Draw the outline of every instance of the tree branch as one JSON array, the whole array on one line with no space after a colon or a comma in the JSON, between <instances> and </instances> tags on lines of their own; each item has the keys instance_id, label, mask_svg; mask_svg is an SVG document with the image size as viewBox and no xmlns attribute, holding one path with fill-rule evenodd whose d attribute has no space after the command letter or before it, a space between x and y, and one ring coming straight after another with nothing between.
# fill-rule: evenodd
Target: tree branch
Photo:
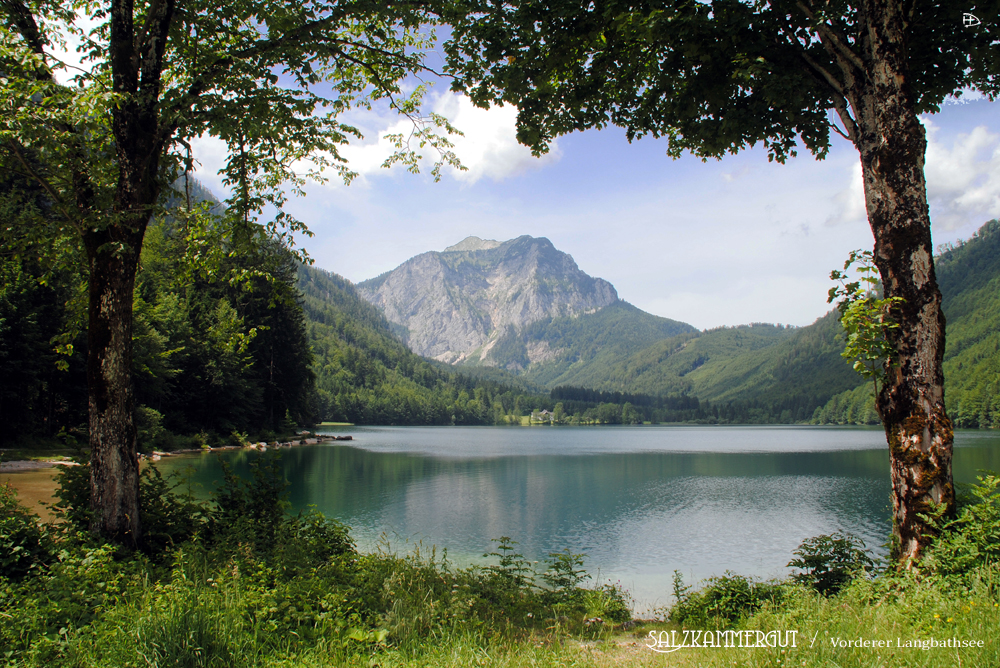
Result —
<instances>
[{"instance_id":1,"label":"tree branch","mask_svg":"<svg viewBox=\"0 0 1000 668\"><path fill-rule=\"evenodd\" d=\"M847 105L846 97L841 96L834 96L833 101L834 107L845 127L846 133L837 128L835 124L830 124L837 132L853 143L858 147L858 130L856 122L850 115Z\"/></svg>"},{"instance_id":2,"label":"tree branch","mask_svg":"<svg viewBox=\"0 0 1000 668\"><path fill-rule=\"evenodd\" d=\"M822 21L817 21L815 15L802 1L795 3L807 17L815 26L821 36L826 37L836 49L856 67L861 71L865 70L864 64L860 57L852 51L848 45L844 42L828 24Z\"/></svg>"},{"instance_id":3,"label":"tree branch","mask_svg":"<svg viewBox=\"0 0 1000 668\"><path fill-rule=\"evenodd\" d=\"M831 98L833 105L845 127L844 131L831 122L830 125L836 132L856 145L857 131L856 121L849 115L848 102L845 92L845 87L835 76L808 54L804 47L796 41L789 39L807 65L806 70L821 85L826 84L832 91Z\"/></svg>"},{"instance_id":4,"label":"tree branch","mask_svg":"<svg viewBox=\"0 0 1000 668\"><path fill-rule=\"evenodd\" d=\"M35 54L45 56L44 47L46 41L42 36L33 14L21 0L2 0L0 4L11 17L14 24L28 45ZM51 78L51 72L48 77Z\"/></svg>"},{"instance_id":5,"label":"tree branch","mask_svg":"<svg viewBox=\"0 0 1000 668\"><path fill-rule=\"evenodd\" d=\"M13 139L8 139L7 146L32 179L39 184L52 199L56 206L61 212L66 220L78 228L80 227L78 219L71 215L70 211L66 207L62 199L58 193L45 177L38 173L26 158L19 143Z\"/></svg>"},{"instance_id":6,"label":"tree branch","mask_svg":"<svg viewBox=\"0 0 1000 668\"><path fill-rule=\"evenodd\" d=\"M164 139L173 133L180 124L179 119L182 110L190 109L198 98L209 88L216 79L238 61L264 56L285 46L291 42L299 42L311 36L333 22L336 17L326 17L285 33L278 38L259 40L250 47L233 53L212 63L192 82L187 91L172 104L169 111L162 117L173 119L160 130L160 137ZM390 58L397 58L401 63L410 60L409 66L414 70L421 69L436 73L426 66L415 67L414 60L372 45L341 39L325 39L326 44L342 58L365 68L373 77L381 88L388 93L388 87L380 81L375 71L365 62L346 54L340 46L346 45Z\"/></svg>"},{"instance_id":7,"label":"tree branch","mask_svg":"<svg viewBox=\"0 0 1000 668\"><path fill-rule=\"evenodd\" d=\"M834 91L837 95L844 96L844 87L830 72L811 57L805 50L801 50L799 54L816 73L820 74L822 78Z\"/></svg>"}]
</instances>

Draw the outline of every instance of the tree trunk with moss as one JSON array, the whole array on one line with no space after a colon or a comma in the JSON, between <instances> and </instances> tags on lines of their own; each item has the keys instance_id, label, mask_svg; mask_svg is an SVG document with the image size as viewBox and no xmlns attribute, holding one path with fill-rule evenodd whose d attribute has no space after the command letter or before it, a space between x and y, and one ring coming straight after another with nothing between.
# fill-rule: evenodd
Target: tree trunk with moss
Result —
<instances>
[{"instance_id":1,"label":"tree trunk with moss","mask_svg":"<svg viewBox=\"0 0 1000 668\"><path fill-rule=\"evenodd\" d=\"M934 526L922 516L953 512L955 503L951 465L953 441L952 423L945 413L942 364L945 347L945 322L941 307L942 296L936 282L924 167L926 137L911 100L904 34L906 21L901 4L871 1L864 4L868 29L861 46L865 68L849 84L846 92L854 112L853 140L861 155L867 214L875 239L874 259L880 273L885 296L903 298L892 312L900 327L886 331L897 352L876 401L890 450L894 516L894 535L901 565L911 568L935 534ZM852 69L844 62L841 70Z\"/></svg>"},{"instance_id":2,"label":"tree trunk with moss","mask_svg":"<svg viewBox=\"0 0 1000 668\"><path fill-rule=\"evenodd\" d=\"M90 231L84 234L89 267L89 308L87 373L89 396L89 424L91 455L91 488L92 530L104 538L133 548L138 546L142 537L139 510L139 470L136 447L135 404L132 375L132 320L133 292L142 232L130 232L118 226L100 231Z\"/></svg>"}]
</instances>

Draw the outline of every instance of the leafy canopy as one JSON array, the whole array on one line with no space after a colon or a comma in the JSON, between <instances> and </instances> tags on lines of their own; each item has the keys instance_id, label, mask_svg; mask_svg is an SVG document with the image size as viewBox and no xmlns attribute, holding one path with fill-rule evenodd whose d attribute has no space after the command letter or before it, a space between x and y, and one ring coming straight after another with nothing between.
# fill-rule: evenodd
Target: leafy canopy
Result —
<instances>
[{"instance_id":1,"label":"leafy canopy","mask_svg":"<svg viewBox=\"0 0 1000 668\"><path fill-rule=\"evenodd\" d=\"M778 162L795 155L797 140L820 159L828 152L831 130L851 136L850 82L844 72L865 71L873 64L861 62L866 34L858 0L819 2L792 0L666 0L651 3L628 0L600 0L593 2L510 0L464 0L450 19L455 27L446 51L459 81L478 105L507 102L519 106L518 139L540 154L557 135L612 124L626 129L629 140L647 135L668 138L670 157L689 151L702 158L721 157L761 142ZM1000 90L1000 37L996 23L985 21L976 31L962 25L963 11L989 18L1000 14L998 0L912 1L908 31L909 85L916 113L935 112L946 97L970 86L994 97ZM836 111L840 127L832 120L830 111Z\"/></svg>"},{"instance_id":2,"label":"leafy canopy","mask_svg":"<svg viewBox=\"0 0 1000 668\"><path fill-rule=\"evenodd\" d=\"M423 58L432 41L435 18L416 5L317 0L289 3L270 0L174 1L37 3L10 0L0 5L0 117L0 147L5 163L44 188L50 208L34 217L34 232L19 241L21 249L36 248L43 240L86 230L113 228L124 221L110 213L122 183L130 183L123 151L134 150L159 167L156 176L163 190L195 165L190 142L208 136L224 145L223 183L232 191L224 214L232 228L243 228L244 237L273 237L289 243L296 233L308 233L304 225L282 209L288 194L301 195L308 179L325 180L330 169L347 182L354 176L340 150L361 131L345 119L349 113L387 106L414 121L412 133L395 136L397 151L385 163L403 162L415 170L421 147L438 151L437 176L443 164L458 164L447 139L436 132L454 130L442 117L420 111L427 86L411 76L430 71ZM83 67L72 66L61 58L76 42ZM137 146L123 147L120 137L136 138Z\"/></svg>"}]
</instances>

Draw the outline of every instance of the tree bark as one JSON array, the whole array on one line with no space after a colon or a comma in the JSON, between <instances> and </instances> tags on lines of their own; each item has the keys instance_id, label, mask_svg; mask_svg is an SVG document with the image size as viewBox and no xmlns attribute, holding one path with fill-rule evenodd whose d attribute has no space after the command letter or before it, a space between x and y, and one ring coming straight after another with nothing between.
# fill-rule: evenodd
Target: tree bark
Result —
<instances>
[{"instance_id":1,"label":"tree bark","mask_svg":"<svg viewBox=\"0 0 1000 668\"><path fill-rule=\"evenodd\" d=\"M111 63L113 91L121 97L110 114L118 176L110 222L96 227L85 226L82 232L89 265L88 391L91 458L91 483L92 531L108 540L134 548L141 545L142 535L139 511L139 472L134 421L135 401L132 377L132 336L133 292L145 230L160 192L159 165L166 138L159 123L158 106L164 52L174 8L173 0L153 2L138 40L136 34L134 3L130 0L112 0L110 11L109 59Z\"/></svg>"},{"instance_id":2,"label":"tree bark","mask_svg":"<svg viewBox=\"0 0 1000 668\"><path fill-rule=\"evenodd\" d=\"M856 145L861 157L867 214L875 239L874 258L881 275L885 296L904 299L892 315L901 327L887 332L898 356L889 367L876 403L885 431L890 452L896 553L902 567L911 568L936 533L933 524L920 516L954 511L955 499L951 465L953 438L951 422L945 412L942 363L945 346L945 322L941 307L941 293L936 283L924 170L926 134L915 112L909 89L906 44L906 20L901 2L870 0L863 5L862 57L868 70L852 86L851 100L857 127Z\"/></svg>"},{"instance_id":3,"label":"tree bark","mask_svg":"<svg viewBox=\"0 0 1000 668\"><path fill-rule=\"evenodd\" d=\"M89 267L89 312L87 372L89 396L89 420L91 455L91 487L92 531L108 540L134 548L140 544L142 536L139 512L139 472L134 421L135 404L132 377L132 324L133 290L143 231L131 231L115 226L104 230L88 230L83 234Z\"/></svg>"}]
</instances>

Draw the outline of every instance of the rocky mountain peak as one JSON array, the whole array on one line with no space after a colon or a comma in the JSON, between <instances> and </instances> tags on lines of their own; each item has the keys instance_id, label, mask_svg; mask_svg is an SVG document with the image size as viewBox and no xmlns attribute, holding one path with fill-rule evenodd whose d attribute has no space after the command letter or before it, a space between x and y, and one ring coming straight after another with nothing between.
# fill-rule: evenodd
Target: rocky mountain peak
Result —
<instances>
[{"instance_id":1,"label":"rocky mountain peak","mask_svg":"<svg viewBox=\"0 0 1000 668\"><path fill-rule=\"evenodd\" d=\"M492 249L501 245L501 242L494 240L485 240L475 236L469 236L457 244L445 248L444 252L471 251L475 251Z\"/></svg>"},{"instance_id":2,"label":"rocky mountain peak","mask_svg":"<svg viewBox=\"0 0 1000 668\"><path fill-rule=\"evenodd\" d=\"M490 351L504 333L521 330L528 325L547 318L572 317L595 312L619 300L611 283L582 272L571 256L556 249L549 240L525 235L502 243L471 236L441 252L427 252L412 258L387 274L358 284L360 294L383 311L387 319L405 329L406 342L414 352L451 363L470 361L491 364Z\"/></svg>"}]
</instances>

